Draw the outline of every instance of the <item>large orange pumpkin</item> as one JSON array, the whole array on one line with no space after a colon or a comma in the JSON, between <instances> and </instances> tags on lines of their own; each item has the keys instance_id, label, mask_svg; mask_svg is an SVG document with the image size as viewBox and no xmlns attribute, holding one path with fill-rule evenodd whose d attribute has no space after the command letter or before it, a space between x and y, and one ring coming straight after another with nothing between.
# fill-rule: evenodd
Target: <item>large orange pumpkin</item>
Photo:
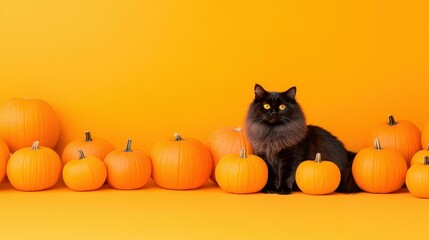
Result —
<instances>
[{"instance_id":1,"label":"large orange pumpkin","mask_svg":"<svg viewBox=\"0 0 429 240\"><path fill-rule=\"evenodd\" d=\"M151 149L150 156L152 163L152 178L157 185L163 188L170 189L182 190L199 188L206 183L210 176L213 165L210 152L206 146L198 140L191 138L182 138L179 134L175 134L174 139L167 139L158 141Z\"/></svg>"},{"instance_id":2,"label":"large orange pumpkin","mask_svg":"<svg viewBox=\"0 0 429 240\"><path fill-rule=\"evenodd\" d=\"M63 166L69 161L73 159L79 159L80 155L78 150L82 150L86 156L94 156L99 158L103 161L107 154L115 149L113 145L109 142L103 139L99 138L92 138L90 131L85 131L85 138L78 138L68 143L63 150L61 159Z\"/></svg>"},{"instance_id":3,"label":"large orange pumpkin","mask_svg":"<svg viewBox=\"0 0 429 240\"><path fill-rule=\"evenodd\" d=\"M239 194L259 192L266 184L268 179L268 168L264 160L257 156L252 154L246 154L246 149L242 147L240 154L235 153L227 155L221 158L217 164L215 172L218 183L222 190L232 193L239 193Z\"/></svg>"},{"instance_id":4,"label":"large orange pumpkin","mask_svg":"<svg viewBox=\"0 0 429 240\"><path fill-rule=\"evenodd\" d=\"M10 152L8 147L6 143L3 139L0 138L0 181L1 183L6 174L6 168L8 160L10 156Z\"/></svg>"},{"instance_id":5,"label":"large orange pumpkin","mask_svg":"<svg viewBox=\"0 0 429 240\"><path fill-rule=\"evenodd\" d=\"M39 141L41 146L52 148L56 146L59 137L60 129L60 122L58 116L50 105L41 99L15 98L11 98L0 108L0 135L7 143L12 153L24 147L31 146L35 139Z\"/></svg>"},{"instance_id":6,"label":"large orange pumpkin","mask_svg":"<svg viewBox=\"0 0 429 240\"><path fill-rule=\"evenodd\" d=\"M374 193L388 193L393 192L401 188L404 183L407 170L407 165L405 160L401 153L395 149L391 148L382 148L378 139L374 140L375 147L371 148L366 148L358 152L354 159L352 167L352 174L358 186L364 191Z\"/></svg>"},{"instance_id":7,"label":"large orange pumpkin","mask_svg":"<svg viewBox=\"0 0 429 240\"><path fill-rule=\"evenodd\" d=\"M307 160L300 163L296 171L296 182L301 191L307 194L318 195L330 194L336 190L340 183L341 178L341 174L340 170L336 164L330 161L324 160L322 161L320 153L317 153L315 159L316 160Z\"/></svg>"},{"instance_id":8,"label":"large orange pumpkin","mask_svg":"<svg viewBox=\"0 0 429 240\"><path fill-rule=\"evenodd\" d=\"M51 149L46 147L40 146L38 141L35 141L31 147L23 148L12 154L7 164L7 175L10 182L13 187L19 190L26 191L37 191L47 189L53 186L58 180L61 173L61 161L57 153Z\"/></svg>"},{"instance_id":9,"label":"large orange pumpkin","mask_svg":"<svg viewBox=\"0 0 429 240\"><path fill-rule=\"evenodd\" d=\"M423 164L417 163L411 166L408 170L406 176L406 185L409 191L413 196L421 198L429 198L429 157L425 155Z\"/></svg>"},{"instance_id":10,"label":"large orange pumpkin","mask_svg":"<svg viewBox=\"0 0 429 240\"><path fill-rule=\"evenodd\" d=\"M135 149L131 149L132 140L128 138L128 141L125 150L120 150L118 149L111 152L107 155L104 161L106 165L108 173L107 176L107 181L113 188L120 189L137 189L143 187L147 183L151 176L152 169L152 165L148 155L147 155L141 150Z\"/></svg>"},{"instance_id":11,"label":"large orange pumpkin","mask_svg":"<svg viewBox=\"0 0 429 240\"><path fill-rule=\"evenodd\" d=\"M394 117L392 115L388 116L389 120L388 122L382 122L375 125L371 130L368 136L366 144L367 147L371 147L375 138L379 139L381 145L386 148L393 148L399 151L403 156L406 161L408 166L410 165L411 159L414 154L421 149L421 133L419 129L412 122L404 120L400 121L395 121Z\"/></svg>"},{"instance_id":12,"label":"large orange pumpkin","mask_svg":"<svg viewBox=\"0 0 429 240\"><path fill-rule=\"evenodd\" d=\"M63 169L62 173L64 182L67 187L75 191L90 191L98 189L105 183L107 176L107 170L104 162L100 158L93 156L88 156L87 158L82 150L77 150L79 155L79 159L73 159L67 162Z\"/></svg>"},{"instance_id":13,"label":"large orange pumpkin","mask_svg":"<svg viewBox=\"0 0 429 240\"><path fill-rule=\"evenodd\" d=\"M221 127L211 132L207 139L206 144L209 149L210 150L213 162L213 169L210 178L212 181L216 182L215 171L217 164L221 158L227 155L240 152L240 148L244 147L247 154L252 154L252 149L250 144L247 139L241 127Z\"/></svg>"}]
</instances>

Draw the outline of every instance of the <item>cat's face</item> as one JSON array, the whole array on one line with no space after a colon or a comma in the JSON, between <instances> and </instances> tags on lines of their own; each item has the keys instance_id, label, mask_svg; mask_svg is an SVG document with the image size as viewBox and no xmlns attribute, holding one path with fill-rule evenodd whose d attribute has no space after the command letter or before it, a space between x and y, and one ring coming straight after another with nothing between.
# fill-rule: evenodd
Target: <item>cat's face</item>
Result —
<instances>
[{"instance_id":1,"label":"cat's face","mask_svg":"<svg viewBox=\"0 0 429 240\"><path fill-rule=\"evenodd\" d=\"M295 99L296 92L296 88L293 87L283 92L269 92L264 89L261 85L256 84L254 90L255 96L254 100L250 106L249 111L249 117L254 121L271 125L275 125L284 124L292 121L297 120L302 117L302 113L300 108Z\"/></svg>"}]
</instances>

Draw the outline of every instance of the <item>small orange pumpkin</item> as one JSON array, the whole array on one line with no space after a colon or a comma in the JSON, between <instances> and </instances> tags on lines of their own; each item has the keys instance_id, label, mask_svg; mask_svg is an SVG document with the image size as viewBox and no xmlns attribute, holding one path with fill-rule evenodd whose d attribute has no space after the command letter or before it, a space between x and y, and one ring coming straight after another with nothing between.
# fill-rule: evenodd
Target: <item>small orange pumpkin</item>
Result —
<instances>
[{"instance_id":1,"label":"small orange pumpkin","mask_svg":"<svg viewBox=\"0 0 429 240\"><path fill-rule=\"evenodd\" d=\"M354 159L352 167L352 174L358 186L364 191L372 193L388 193L393 192L401 188L404 183L407 170L407 165L405 160L401 153L395 149L391 148L382 148L378 139L374 140L375 148L366 148L358 152Z\"/></svg>"},{"instance_id":2,"label":"small orange pumpkin","mask_svg":"<svg viewBox=\"0 0 429 240\"><path fill-rule=\"evenodd\" d=\"M419 163L423 164L425 160L425 156L429 156L429 146L428 144L427 148L419 151L414 154L411 160L411 166L417 163Z\"/></svg>"},{"instance_id":3,"label":"small orange pumpkin","mask_svg":"<svg viewBox=\"0 0 429 240\"><path fill-rule=\"evenodd\" d=\"M167 139L158 141L151 149L150 156L152 163L152 178L157 185L163 188L181 190L198 188L205 184L209 178L212 170L213 164L210 152L206 146L198 140L190 138L183 138L175 132L174 139Z\"/></svg>"},{"instance_id":4,"label":"small orange pumpkin","mask_svg":"<svg viewBox=\"0 0 429 240\"><path fill-rule=\"evenodd\" d=\"M60 129L60 122L58 116L50 105L46 102L40 99L16 98L12 98L5 103L0 110L0 135L6 142L9 148L12 153L19 149L31 146L35 139L39 141L41 146L52 148L56 146L59 137Z\"/></svg>"},{"instance_id":5,"label":"small orange pumpkin","mask_svg":"<svg viewBox=\"0 0 429 240\"><path fill-rule=\"evenodd\" d=\"M241 150L240 154L230 154L225 156L220 159L216 167L215 173L217 181L222 190L232 193L239 193L239 194L259 192L266 184L268 179L268 168L264 160L257 156L252 154L246 154L246 149L244 146Z\"/></svg>"},{"instance_id":6,"label":"small orange pumpkin","mask_svg":"<svg viewBox=\"0 0 429 240\"><path fill-rule=\"evenodd\" d=\"M242 147L244 147L247 154L253 154L251 146L247 139L243 130L239 127L234 128L232 127L222 127L213 131L208 137L206 144L210 151L213 161L213 169L210 178L212 181L216 182L215 171L217 164L221 158L227 155L239 152Z\"/></svg>"},{"instance_id":7,"label":"small orange pumpkin","mask_svg":"<svg viewBox=\"0 0 429 240\"><path fill-rule=\"evenodd\" d=\"M341 178L341 174L340 170L336 164L330 161L324 160L322 161L320 153L317 153L315 159L316 160L307 160L300 163L296 171L295 179L297 184L301 191L307 194L316 195L320 195L329 194L335 191L338 187L340 183Z\"/></svg>"},{"instance_id":8,"label":"small orange pumpkin","mask_svg":"<svg viewBox=\"0 0 429 240\"><path fill-rule=\"evenodd\" d=\"M98 189L105 183L107 176L107 169L104 162L100 158L93 156L88 156L87 158L82 150L77 150L79 154L79 158L68 161L63 168L63 180L67 187L75 191L90 191Z\"/></svg>"},{"instance_id":9,"label":"small orange pumpkin","mask_svg":"<svg viewBox=\"0 0 429 240\"><path fill-rule=\"evenodd\" d=\"M103 139L99 138L92 138L90 131L85 131L85 138L79 138L72 141L67 144L63 150L61 159L63 166L69 161L73 159L79 159L80 155L78 150L82 150L86 156L94 156L104 160L107 154L115 149L113 145L109 142Z\"/></svg>"},{"instance_id":10,"label":"small orange pumpkin","mask_svg":"<svg viewBox=\"0 0 429 240\"><path fill-rule=\"evenodd\" d=\"M400 121L395 121L394 117L392 115L388 116L389 120L388 122L382 122L375 125L371 130L368 136L366 144L367 147L371 147L375 138L379 139L380 143L387 148L393 148L399 151L403 156L406 161L408 166L411 164L411 159L414 154L421 149L421 133L419 129L412 122L404 120Z\"/></svg>"},{"instance_id":11,"label":"small orange pumpkin","mask_svg":"<svg viewBox=\"0 0 429 240\"><path fill-rule=\"evenodd\" d=\"M107 181L113 188L120 189L137 189L143 187L147 183L151 176L152 166L149 156L142 151L137 149L131 149L132 140L128 138L128 140L125 150L115 150L109 153L106 157L104 161L106 165L108 174L107 175Z\"/></svg>"},{"instance_id":12,"label":"small orange pumpkin","mask_svg":"<svg viewBox=\"0 0 429 240\"><path fill-rule=\"evenodd\" d=\"M10 157L10 152L8 147L6 143L3 139L0 138L0 181L1 183L6 174L6 169L7 163Z\"/></svg>"},{"instance_id":13,"label":"small orange pumpkin","mask_svg":"<svg viewBox=\"0 0 429 240\"><path fill-rule=\"evenodd\" d=\"M424 161L423 164L417 163L411 166L408 170L406 176L406 185L410 193L414 196L420 198L429 198L429 156L425 156L424 158L423 156Z\"/></svg>"},{"instance_id":14,"label":"small orange pumpkin","mask_svg":"<svg viewBox=\"0 0 429 240\"><path fill-rule=\"evenodd\" d=\"M53 150L49 148L40 146L38 141L35 141L31 147L23 148L12 154L7 164L7 176L12 186L17 189L23 191L37 191L50 188L56 184L59 178L61 171L61 161L57 153Z\"/></svg>"}]
</instances>

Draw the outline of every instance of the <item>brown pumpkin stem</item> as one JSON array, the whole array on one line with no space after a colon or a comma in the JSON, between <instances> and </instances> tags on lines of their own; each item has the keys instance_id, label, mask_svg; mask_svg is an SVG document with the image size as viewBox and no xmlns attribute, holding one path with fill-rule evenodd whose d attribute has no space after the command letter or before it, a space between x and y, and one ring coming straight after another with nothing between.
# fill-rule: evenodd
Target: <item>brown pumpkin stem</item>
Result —
<instances>
[{"instance_id":1,"label":"brown pumpkin stem","mask_svg":"<svg viewBox=\"0 0 429 240\"><path fill-rule=\"evenodd\" d=\"M36 140L32 145L31 150L35 150L39 149L39 141Z\"/></svg>"},{"instance_id":2,"label":"brown pumpkin stem","mask_svg":"<svg viewBox=\"0 0 429 240\"><path fill-rule=\"evenodd\" d=\"M383 148L381 146L380 142L378 138L375 138L374 141L374 146L376 147L373 147L377 150L382 150Z\"/></svg>"},{"instance_id":3,"label":"brown pumpkin stem","mask_svg":"<svg viewBox=\"0 0 429 240\"><path fill-rule=\"evenodd\" d=\"M133 139L128 139L126 147L124 151L125 152L132 152L131 146L132 140Z\"/></svg>"},{"instance_id":4,"label":"brown pumpkin stem","mask_svg":"<svg viewBox=\"0 0 429 240\"><path fill-rule=\"evenodd\" d=\"M235 130L233 131L238 132L242 132L242 128L241 127L237 127L233 129Z\"/></svg>"},{"instance_id":5,"label":"brown pumpkin stem","mask_svg":"<svg viewBox=\"0 0 429 240\"><path fill-rule=\"evenodd\" d=\"M174 133L174 137L175 141L180 141L184 139L178 134L178 133Z\"/></svg>"},{"instance_id":6,"label":"brown pumpkin stem","mask_svg":"<svg viewBox=\"0 0 429 240\"><path fill-rule=\"evenodd\" d=\"M320 153L316 153L315 160L316 163L321 163L322 162L321 155Z\"/></svg>"},{"instance_id":7,"label":"brown pumpkin stem","mask_svg":"<svg viewBox=\"0 0 429 240\"><path fill-rule=\"evenodd\" d=\"M242 147L240 151L240 158L247 158L246 150L245 147Z\"/></svg>"},{"instance_id":8,"label":"brown pumpkin stem","mask_svg":"<svg viewBox=\"0 0 429 240\"><path fill-rule=\"evenodd\" d=\"M397 124L397 123L392 115L389 115L388 117L389 121L388 125L389 123L389 126L393 126Z\"/></svg>"},{"instance_id":9,"label":"brown pumpkin stem","mask_svg":"<svg viewBox=\"0 0 429 240\"><path fill-rule=\"evenodd\" d=\"M429 156L425 156L424 159L424 165L429 165Z\"/></svg>"},{"instance_id":10,"label":"brown pumpkin stem","mask_svg":"<svg viewBox=\"0 0 429 240\"><path fill-rule=\"evenodd\" d=\"M79 154L79 160L86 158L85 157L84 152L80 149L77 150Z\"/></svg>"},{"instance_id":11,"label":"brown pumpkin stem","mask_svg":"<svg viewBox=\"0 0 429 240\"><path fill-rule=\"evenodd\" d=\"M90 131L86 131L85 134L85 142L90 142L94 140L92 139Z\"/></svg>"}]
</instances>

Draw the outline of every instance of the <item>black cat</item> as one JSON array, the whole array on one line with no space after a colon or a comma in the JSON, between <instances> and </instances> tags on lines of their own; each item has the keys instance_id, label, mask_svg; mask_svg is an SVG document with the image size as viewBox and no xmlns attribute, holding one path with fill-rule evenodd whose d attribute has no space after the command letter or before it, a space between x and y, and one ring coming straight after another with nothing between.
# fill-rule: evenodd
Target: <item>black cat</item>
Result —
<instances>
[{"instance_id":1,"label":"black cat","mask_svg":"<svg viewBox=\"0 0 429 240\"><path fill-rule=\"evenodd\" d=\"M327 159L335 163L339 168L341 172L341 181L339 186L336 191L349 193L360 191L353 178L351 170L352 163L355 153L347 151L341 141L324 129L318 126L306 125L305 116L299 104L295 98L297 88L293 87L283 92L268 92L261 86L256 84L254 88L255 98L249 107L246 118L246 133L256 155L264 159L268 166L269 172L268 182L262 191L268 193L289 194L294 190L298 189L295 183L295 173L298 166L302 161L315 158L316 153L321 153L323 159Z\"/></svg>"}]
</instances>

